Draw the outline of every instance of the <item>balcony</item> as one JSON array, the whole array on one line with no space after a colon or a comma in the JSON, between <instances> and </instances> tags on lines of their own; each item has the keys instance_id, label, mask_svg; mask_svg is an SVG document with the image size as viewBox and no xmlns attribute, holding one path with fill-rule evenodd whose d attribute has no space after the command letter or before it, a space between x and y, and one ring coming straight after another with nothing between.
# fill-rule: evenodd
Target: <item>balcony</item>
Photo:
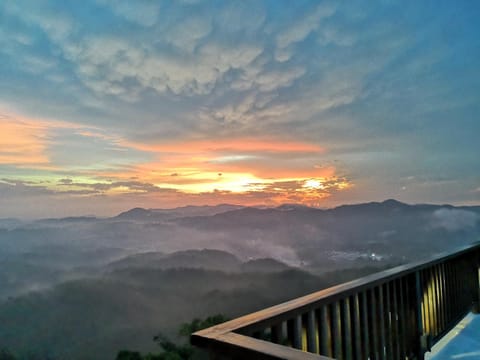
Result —
<instances>
[{"instance_id":1,"label":"balcony","mask_svg":"<svg viewBox=\"0 0 480 360\"><path fill-rule=\"evenodd\" d=\"M340 359L423 360L426 354L463 318L473 309L478 311L480 291L479 277L480 267L480 244L476 243L449 254L443 254L429 260L405 265L394 268L292 300L195 333L191 337L192 344L207 349L212 359L283 359L316 360Z\"/></svg>"}]
</instances>

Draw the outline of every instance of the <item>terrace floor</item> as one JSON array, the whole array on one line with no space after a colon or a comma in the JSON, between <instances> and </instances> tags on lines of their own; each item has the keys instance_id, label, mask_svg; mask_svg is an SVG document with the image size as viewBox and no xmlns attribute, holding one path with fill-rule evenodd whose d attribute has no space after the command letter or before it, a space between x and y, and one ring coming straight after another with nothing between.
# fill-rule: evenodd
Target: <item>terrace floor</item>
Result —
<instances>
[{"instance_id":1,"label":"terrace floor","mask_svg":"<svg viewBox=\"0 0 480 360\"><path fill-rule=\"evenodd\" d=\"M433 347L431 353L427 353L425 359L434 360L469 360L480 359L480 315L474 315L470 313L463 319L446 335Z\"/></svg>"}]
</instances>

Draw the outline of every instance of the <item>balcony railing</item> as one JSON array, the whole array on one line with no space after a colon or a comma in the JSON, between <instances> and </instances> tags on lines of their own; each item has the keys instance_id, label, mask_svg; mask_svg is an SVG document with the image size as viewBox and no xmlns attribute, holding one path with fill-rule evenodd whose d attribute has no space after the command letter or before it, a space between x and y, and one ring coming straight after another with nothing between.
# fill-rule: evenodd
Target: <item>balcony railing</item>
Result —
<instances>
[{"instance_id":1,"label":"balcony railing","mask_svg":"<svg viewBox=\"0 0 480 360\"><path fill-rule=\"evenodd\" d=\"M227 322L195 333L191 337L192 344L207 349L212 359L300 359L305 360L334 359L380 359L384 360L409 359L423 360L426 352L463 317L474 308L478 308L480 288L479 282L480 244L475 244L451 253L441 255L426 261L404 265L304 296Z\"/></svg>"}]
</instances>

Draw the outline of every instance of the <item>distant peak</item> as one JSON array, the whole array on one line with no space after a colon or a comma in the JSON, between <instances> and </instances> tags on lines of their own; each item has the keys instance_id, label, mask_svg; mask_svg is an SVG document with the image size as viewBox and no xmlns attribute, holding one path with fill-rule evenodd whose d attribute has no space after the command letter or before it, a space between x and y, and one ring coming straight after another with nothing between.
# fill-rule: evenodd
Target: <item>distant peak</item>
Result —
<instances>
[{"instance_id":1,"label":"distant peak","mask_svg":"<svg viewBox=\"0 0 480 360\"><path fill-rule=\"evenodd\" d=\"M383 200L382 204L390 206L404 206L408 204L406 204L394 199L388 199L384 201Z\"/></svg>"},{"instance_id":2,"label":"distant peak","mask_svg":"<svg viewBox=\"0 0 480 360\"><path fill-rule=\"evenodd\" d=\"M301 209L309 209L311 208L307 206L302 204L290 203L285 203L287 204L283 204L277 207L276 208L276 209L284 211L298 210Z\"/></svg>"},{"instance_id":3,"label":"distant peak","mask_svg":"<svg viewBox=\"0 0 480 360\"><path fill-rule=\"evenodd\" d=\"M134 207L136 208L133 208L124 212L123 212L116 216L120 218L125 217L138 216L142 215L146 215L150 213L150 210L138 207Z\"/></svg>"}]
</instances>

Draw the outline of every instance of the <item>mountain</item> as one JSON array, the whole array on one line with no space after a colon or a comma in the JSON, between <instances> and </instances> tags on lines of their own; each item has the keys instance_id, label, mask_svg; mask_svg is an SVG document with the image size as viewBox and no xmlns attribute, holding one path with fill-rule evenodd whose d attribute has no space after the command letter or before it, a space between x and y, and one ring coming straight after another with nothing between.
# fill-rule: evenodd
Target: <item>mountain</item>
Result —
<instances>
[{"instance_id":1,"label":"mountain","mask_svg":"<svg viewBox=\"0 0 480 360\"><path fill-rule=\"evenodd\" d=\"M188 250L167 254L155 252L136 254L111 263L107 267L111 269L138 268L171 269L179 269L183 268L194 269L223 270L221 271L238 271L241 263L239 259L233 255L224 251L207 249L201 250Z\"/></svg>"},{"instance_id":2,"label":"mountain","mask_svg":"<svg viewBox=\"0 0 480 360\"><path fill-rule=\"evenodd\" d=\"M243 208L244 206L227 204L220 204L213 206L187 206L169 209L152 209L134 208L119 214L113 219L128 220L146 221L151 220L162 220L192 216L210 216L225 212Z\"/></svg>"},{"instance_id":3,"label":"mountain","mask_svg":"<svg viewBox=\"0 0 480 360\"><path fill-rule=\"evenodd\" d=\"M480 207L422 204L414 205L389 200L382 202L348 205L330 209L318 209L289 204L273 208L242 207L234 205L226 205L169 209L132 209L112 218L79 217L28 222L4 221L5 226L0 227L0 348L6 346L16 353L34 352L39 358L78 359L112 358L121 347L146 352L156 350L151 338L160 331L173 335L180 323L221 312L228 316L235 316L380 269L423 258L480 240Z\"/></svg>"},{"instance_id":4,"label":"mountain","mask_svg":"<svg viewBox=\"0 0 480 360\"><path fill-rule=\"evenodd\" d=\"M207 205L201 206L188 206L180 207L172 209L157 209L154 211L162 213L173 214L177 217L198 216L210 216L234 210L242 209L244 206L239 205L227 204L217 204L219 205L211 206Z\"/></svg>"},{"instance_id":5,"label":"mountain","mask_svg":"<svg viewBox=\"0 0 480 360\"><path fill-rule=\"evenodd\" d=\"M42 359L46 358L80 360L113 359L119 350L128 349L146 352L159 350L151 339L160 332L174 338L180 325L195 318L203 318L209 315L221 313L231 318L258 310L320 289L379 269L372 268L352 271L348 270L323 277L316 276L297 270L270 273L262 272L238 273L193 269L175 269L127 268L111 272L100 278L71 281L56 286L48 291L34 292L0 303L0 347L8 348L20 357L31 358L33 354Z\"/></svg>"},{"instance_id":6,"label":"mountain","mask_svg":"<svg viewBox=\"0 0 480 360\"><path fill-rule=\"evenodd\" d=\"M330 270L369 266L374 260L386 264L396 264L419 259L428 254L443 252L480 239L480 207L456 207L449 205L405 204L392 199L382 202L350 205L324 210L288 204L275 208L244 207L232 205L185 207L174 209L133 209L112 218L98 218L86 217L55 219L30 222L18 222L7 219L4 223L12 227L0 228L0 262L8 260L8 266L0 266L0 299L40 287L48 287L64 280L64 276L54 276L53 273L79 275L102 274L107 264L132 256L127 262L142 264L161 259L164 268L178 267L190 263L198 267L213 268L214 264L220 264L218 268L231 271L238 266L237 262L252 259L270 258L284 264L319 274ZM178 258L166 259L161 254L207 249L227 252L237 259L210 259L210 255L190 260L187 253ZM376 253L375 260L370 256Z\"/></svg>"},{"instance_id":7,"label":"mountain","mask_svg":"<svg viewBox=\"0 0 480 360\"><path fill-rule=\"evenodd\" d=\"M154 211L156 210L148 209L138 208L134 208L127 211L121 213L115 217L115 219L126 220L150 220L158 217L162 218L162 217L158 215L162 215L163 214L158 214Z\"/></svg>"},{"instance_id":8,"label":"mountain","mask_svg":"<svg viewBox=\"0 0 480 360\"><path fill-rule=\"evenodd\" d=\"M229 211L210 216L205 216L185 217L177 220L177 223L182 225L191 226L205 230L225 229L254 227L257 228L272 228L281 224L282 220L289 217L288 212L272 208L261 209L253 207L246 207L236 210Z\"/></svg>"},{"instance_id":9,"label":"mountain","mask_svg":"<svg viewBox=\"0 0 480 360\"><path fill-rule=\"evenodd\" d=\"M94 216L78 216L76 217L52 218L41 219L36 221L38 223L42 223L46 224L51 223L51 224L62 223L77 223L90 222L94 222L98 220L98 218Z\"/></svg>"},{"instance_id":10,"label":"mountain","mask_svg":"<svg viewBox=\"0 0 480 360\"><path fill-rule=\"evenodd\" d=\"M24 222L18 219L12 218L1 218L0 221L0 230L9 230L17 227L22 225Z\"/></svg>"},{"instance_id":11,"label":"mountain","mask_svg":"<svg viewBox=\"0 0 480 360\"><path fill-rule=\"evenodd\" d=\"M262 209L248 207L211 216L188 217L175 220L181 227L194 229L202 232L228 234L222 237L224 247L229 244L236 250L227 250L236 255L272 258L291 265L307 264L313 270L317 271L344 266L346 260L351 261L350 265L365 266L372 259L367 255L375 253L387 262L398 263L421 258L427 254L432 254L453 249L464 244L478 240L480 236L480 212L475 208L459 208L448 205L410 205L394 200L342 206L332 209L324 210L301 207L272 208ZM333 257L329 255L336 250L352 256Z\"/></svg>"},{"instance_id":12,"label":"mountain","mask_svg":"<svg viewBox=\"0 0 480 360\"><path fill-rule=\"evenodd\" d=\"M110 271L139 268L147 269L192 269L215 270L227 272L278 272L293 269L289 266L279 261L269 258L253 259L243 262L239 260L236 256L224 251L208 249L190 250L175 252L170 254L166 254L158 252L151 252L132 255L113 262L106 266Z\"/></svg>"},{"instance_id":13,"label":"mountain","mask_svg":"<svg viewBox=\"0 0 480 360\"><path fill-rule=\"evenodd\" d=\"M241 264L241 271L245 272L249 272L256 273L254 272L265 273L278 272L285 271L292 268L287 265L279 261L269 258L264 258L258 259L251 260Z\"/></svg>"},{"instance_id":14,"label":"mountain","mask_svg":"<svg viewBox=\"0 0 480 360\"><path fill-rule=\"evenodd\" d=\"M282 211L286 211L303 210L307 211L316 210L315 208L312 208L308 206L300 204L296 204L292 203L294 204L283 204L279 206L278 205L275 209Z\"/></svg>"},{"instance_id":15,"label":"mountain","mask_svg":"<svg viewBox=\"0 0 480 360\"><path fill-rule=\"evenodd\" d=\"M380 212L398 212L411 210L416 208L416 205L409 205L393 199L389 199L382 202L374 202L358 204L348 205L343 205L326 211L331 212L337 215L344 215L377 214Z\"/></svg>"}]
</instances>

